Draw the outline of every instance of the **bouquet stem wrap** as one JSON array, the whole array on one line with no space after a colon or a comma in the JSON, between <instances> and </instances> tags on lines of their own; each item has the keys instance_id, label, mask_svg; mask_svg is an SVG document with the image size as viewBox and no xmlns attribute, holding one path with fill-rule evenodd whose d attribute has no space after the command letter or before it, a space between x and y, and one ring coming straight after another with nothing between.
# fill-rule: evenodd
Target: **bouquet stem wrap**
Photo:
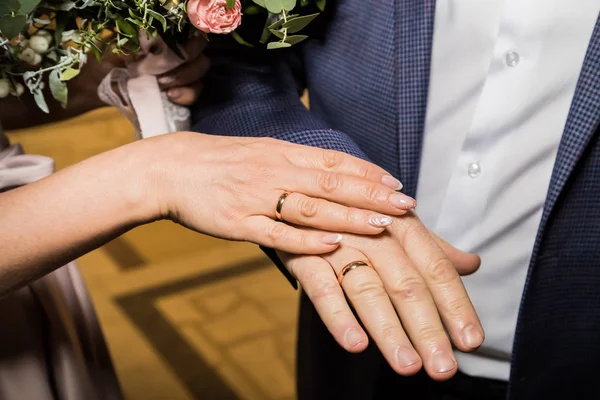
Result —
<instances>
[{"instance_id":1,"label":"bouquet stem wrap","mask_svg":"<svg viewBox=\"0 0 600 400\"><path fill-rule=\"evenodd\" d=\"M103 80L98 88L98 96L104 103L116 107L134 126L137 139L145 138L177 131L190 130L190 110L186 107L177 105L169 101L168 97L160 89L157 77L173 70L183 64L188 57L181 48L183 59L169 49L162 39L147 39L146 34L140 33L140 43L144 56L141 60L127 64L127 68L114 68ZM119 93L114 92L113 85L117 87Z\"/></svg>"}]
</instances>

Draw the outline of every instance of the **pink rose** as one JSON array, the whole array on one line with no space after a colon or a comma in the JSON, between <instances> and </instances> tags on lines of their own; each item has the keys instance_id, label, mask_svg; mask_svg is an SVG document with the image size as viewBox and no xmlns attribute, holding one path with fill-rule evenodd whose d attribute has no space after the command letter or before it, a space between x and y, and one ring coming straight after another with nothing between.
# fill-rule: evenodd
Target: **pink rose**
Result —
<instances>
[{"instance_id":1,"label":"pink rose","mask_svg":"<svg viewBox=\"0 0 600 400\"><path fill-rule=\"evenodd\" d=\"M226 0L189 0L187 7L188 16L192 24L200 30L207 33L226 34L230 33L236 29L240 24L242 15L241 10L241 4L240 0L236 0L234 7L229 10L226 5Z\"/></svg>"}]
</instances>

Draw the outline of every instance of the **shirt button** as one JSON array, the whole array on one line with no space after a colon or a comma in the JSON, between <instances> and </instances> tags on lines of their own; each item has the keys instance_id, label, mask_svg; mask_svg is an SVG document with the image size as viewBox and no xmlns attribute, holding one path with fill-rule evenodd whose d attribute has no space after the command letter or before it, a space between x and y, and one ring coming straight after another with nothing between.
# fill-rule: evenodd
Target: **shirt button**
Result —
<instances>
[{"instance_id":1,"label":"shirt button","mask_svg":"<svg viewBox=\"0 0 600 400\"><path fill-rule=\"evenodd\" d=\"M506 65L510 67L516 67L520 60L520 57L518 53L513 51L511 51L506 54L505 59Z\"/></svg>"},{"instance_id":2,"label":"shirt button","mask_svg":"<svg viewBox=\"0 0 600 400\"><path fill-rule=\"evenodd\" d=\"M479 164L477 163L470 163L468 166L467 170L468 174L471 178L475 178L479 176L481 173L481 168Z\"/></svg>"}]
</instances>

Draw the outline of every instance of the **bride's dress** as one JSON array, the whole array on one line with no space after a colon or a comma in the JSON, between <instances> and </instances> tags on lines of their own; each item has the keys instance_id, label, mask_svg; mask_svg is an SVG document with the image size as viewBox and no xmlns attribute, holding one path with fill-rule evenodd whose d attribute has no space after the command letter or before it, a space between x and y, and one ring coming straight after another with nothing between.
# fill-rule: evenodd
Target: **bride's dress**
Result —
<instances>
[{"instance_id":1,"label":"bride's dress","mask_svg":"<svg viewBox=\"0 0 600 400\"><path fill-rule=\"evenodd\" d=\"M120 387L87 289L75 264L71 263L25 287L0 299L0 400L40 399L65 400L95 400L122 399ZM51 173L53 169L53 160L42 156L24 155L19 145L10 146L0 126L0 192L37 180Z\"/></svg>"}]
</instances>

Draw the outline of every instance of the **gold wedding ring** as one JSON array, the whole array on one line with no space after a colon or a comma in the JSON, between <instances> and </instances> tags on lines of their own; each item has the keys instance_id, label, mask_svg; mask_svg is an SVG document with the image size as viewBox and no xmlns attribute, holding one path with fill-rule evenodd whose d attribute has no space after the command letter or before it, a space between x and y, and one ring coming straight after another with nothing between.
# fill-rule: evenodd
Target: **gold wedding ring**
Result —
<instances>
[{"instance_id":1,"label":"gold wedding ring","mask_svg":"<svg viewBox=\"0 0 600 400\"><path fill-rule=\"evenodd\" d=\"M365 266L373 268L373 266L367 261L353 261L342 268L342 269L338 275L338 281L341 286L341 284L343 279L346 274L352 270L356 269L357 268Z\"/></svg>"},{"instance_id":2,"label":"gold wedding ring","mask_svg":"<svg viewBox=\"0 0 600 400\"><path fill-rule=\"evenodd\" d=\"M284 192L279 198L277 204L275 214L277 222L278 221L283 221L281 213L283 205L287 197L289 196L290 192Z\"/></svg>"}]
</instances>

